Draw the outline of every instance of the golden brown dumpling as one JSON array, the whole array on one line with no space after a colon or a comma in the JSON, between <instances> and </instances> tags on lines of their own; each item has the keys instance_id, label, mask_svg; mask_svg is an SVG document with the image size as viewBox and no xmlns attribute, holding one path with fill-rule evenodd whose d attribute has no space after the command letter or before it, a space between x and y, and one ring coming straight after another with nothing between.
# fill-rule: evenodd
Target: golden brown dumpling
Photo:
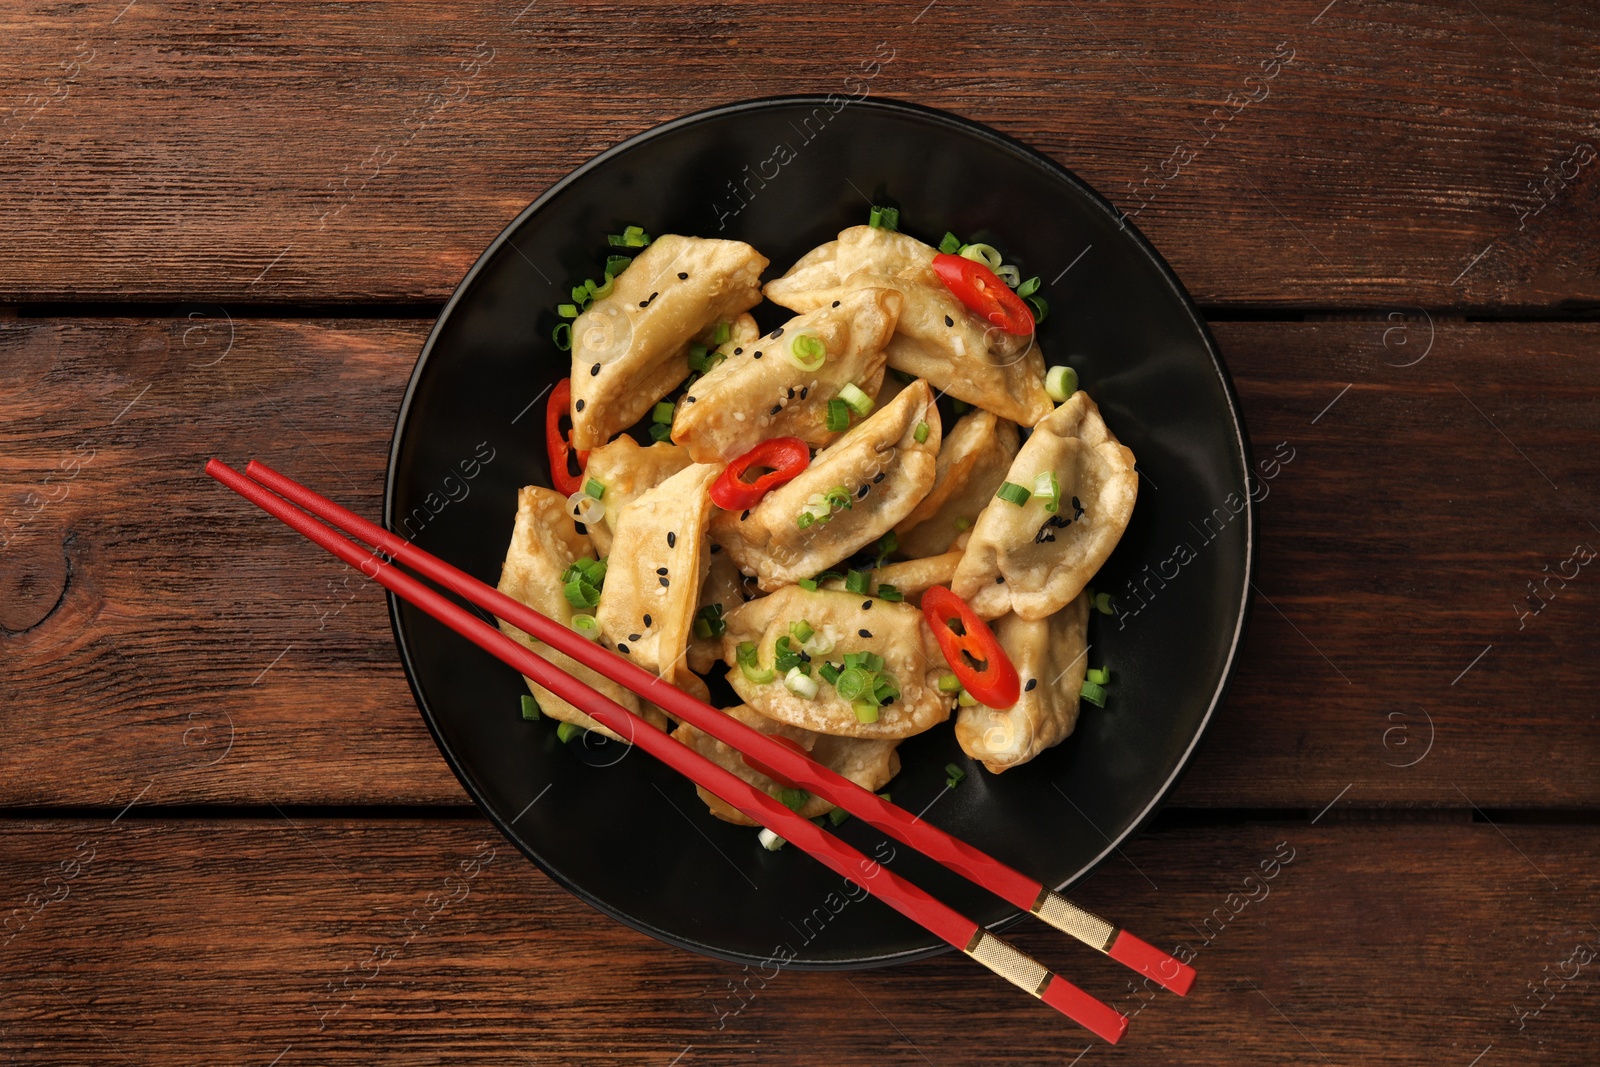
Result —
<instances>
[{"instance_id":1,"label":"golden brown dumpling","mask_svg":"<svg viewBox=\"0 0 1600 1067\"><path fill-rule=\"evenodd\" d=\"M1009 613L992 624L997 638L1018 671L1023 690L1017 703L1009 709L997 710L981 706L959 708L955 728L958 743L967 755L982 762L994 774L1020 765L1071 735L1078 716L1081 690L1087 670L1088 597L1081 595L1049 618L1029 621Z\"/></svg>"},{"instance_id":2,"label":"golden brown dumpling","mask_svg":"<svg viewBox=\"0 0 1600 1067\"><path fill-rule=\"evenodd\" d=\"M743 512L718 512L712 523L712 534L744 572L755 574L762 589L769 591L826 570L892 529L926 494L933 484L940 437L939 417L927 382L918 381L843 435L837 442L817 455L803 474L768 494L753 508ZM811 500L832 490L847 495L850 505L831 508L825 519L802 528L799 518ZM923 441L916 440L919 423L928 426Z\"/></svg>"},{"instance_id":3,"label":"golden brown dumpling","mask_svg":"<svg viewBox=\"0 0 1600 1067\"><path fill-rule=\"evenodd\" d=\"M1020 444L1015 424L980 409L960 419L943 441L939 452L934 487L918 506L896 527L900 551L911 557L931 557L946 552L964 529L969 529L1005 477Z\"/></svg>"},{"instance_id":4,"label":"golden brown dumpling","mask_svg":"<svg viewBox=\"0 0 1600 1067\"><path fill-rule=\"evenodd\" d=\"M686 343L719 321L730 321L760 301L759 277L769 261L744 242L668 235L659 236L615 279L613 293L596 302L572 324L572 445L580 450L596 448L637 421L689 374Z\"/></svg>"},{"instance_id":5,"label":"golden brown dumpling","mask_svg":"<svg viewBox=\"0 0 1600 1067\"><path fill-rule=\"evenodd\" d=\"M602 641L646 669L704 699L707 693L702 681L692 674L685 659L700 590L707 573L709 558L706 533L712 507L707 490L720 469L713 465L694 464L684 469L627 505L619 518L596 617L601 627Z\"/></svg>"},{"instance_id":6,"label":"golden brown dumpling","mask_svg":"<svg viewBox=\"0 0 1600 1067\"><path fill-rule=\"evenodd\" d=\"M746 602L747 581L726 551L712 543L709 568L698 599L696 611L712 606L718 606L724 614ZM701 637L693 636L688 647L688 662L692 670L699 674L709 674L721 660L722 644L720 636Z\"/></svg>"},{"instance_id":7,"label":"golden brown dumpling","mask_svg":"<svg viewBox=\"0 0 1600 1067\"><path fill-rule=\"evenodd\" d=\"M780 278L767 283L763 290L769 300L796 311L806 311L823 306L842 295L844 280L862 271L891 276L909 269L917 269L931 264L938 250L915 238L896 231L862 225L842 230L837 240L820 245L804 256Z\"/></svg>"},{"instance_id":8,"label":"golden brown dumpling","mask_svg":"<svg viewBox=\"0 0 1600 1067\"><path fill-rule=\"evenodd\" d=\"M901 738L919 733L948 718L955 697L938 692L937 680L946 668L942 655L919 609L911 605L855 594L789 586L728 612L723 643L724 660L732 666L727 678L742 700L765 716L815 732L862 738ZM877 722L861 723L851 704L817 673L823 661L841 664L845 654L863 651L877 653L900 689L899 698L880 708ZM818 695L809 699L787 689L782 674L765 683L753 682L738 664L738 646L742 641L756 644L756 670L775 667L777 639L792 634L792 625L803 620L832 647L813 657L812 676L818 683Z\"/></svg>"},{"instance_id":9,"label":"golden brown dumpling","mask_svg":"<svg viewBox=\"0 0 1600 1067\"><path fill-rule=\"evenodd\" d=\"M662 442L643 447L630 437L622 436L592 451L585 469L585 484L592 479L605 487L602 499L604 510L600 521L586 523L587 532L602 557L609 555L618 517L628 504L690 464L690 458L685 450L669 443Z\"/></svg>"},{"instance_id":10,"label":"golden brown dumpling","mask_svg":"<svg viewBox=\"0 0 1600 1067\"><path fill-rule=\"evenodd\" d=\"M854 385L869 397L876 397L885 371L883 349L892 334L902 301L896 290L860 288L838 301L792 319L765 337L734 348L726 360L695 382L676 410L672 439L686 447L697 462L729 462L767 438L793 436L820 447L839 436L825 427L828 403L847 385ZM803 370L787 356L795 337L814 336L827 349L824 363L814 371Z\"/></svg>"},{"instance_id":11,"label":"golden brown dumpling","mask_svg":"<svg viewBox=\"0 0 1600 1067\"><path fill-rule=\"evenodd\" d=\"M726 714L765 734L785 737L801 745L816 761L868 790L877 792L898 773L900 762L895 750L899 741L839 737L815 733L769 719L744 704L724 710ZM764 774L751 768L738 751L689 724L682 724L672 733L673 737L744 780L777 797L782 787ZM699 796L717 818L739 825L759 825L703 787L696 787ZM806 802L798 811L803 818L815 818L832 810L832 804L809 793Z\"/></svg>"},{"instance_id":12,"label":"golden brown dumpling","mask_svg":"<svg viewBox=\"0 0 1600 1067\"><path fill-rule=\"evenodd\" d=\"M578 558L596 558L586 535L578 533L565 508L565 498L551 489L530 485L520 490L514 528L498 587L502 593L566 626L576 611L565 597L560 576ZM548 660L551 664L591 686L636 714L641 714L641 702L632 692L502 620L499 624L502 631ZM573 723L618 740L622 739L561 698L525 678L544 715L560 721ZM666 717L648 706L642 712L644 718L660 728L666 726Z\"/></svg>"},{"instance_id":13,"label":"golden brown dumpling","mask_svg":"<svg viewBox=\"0 0 1600 1067\"><path fill-rule=\"evenodd\" d=\"M917 603L922 593L936 585L949 585L963 554L959 549L939 555L890 563L872 570L871 574L874 590L886 584L892 586L901 593L908 602ZM843 579L827 579L821 587L828 589L844 589Z\"/></svg>"},{"instance_id":14,"label":"golden brown dumpling","mask_svg":"<svg viewBox=\"0 0 1600 1067\"><path fill-rule=\"evenodd\" d=\"M1079 390L1038 425L1018 453L1005 480L1031 490L1039 473L1055 471L1061 488L1060 510L1052 516L1036 496L1020 507L994 496L979 516L951 587L983 618L997 618L1010 610L1028 620L1049 616L1077 597L1114 549L1129 521L1138 491L1134 455L1111 435L1089 395Z\"/></svg>"}]
</instances>

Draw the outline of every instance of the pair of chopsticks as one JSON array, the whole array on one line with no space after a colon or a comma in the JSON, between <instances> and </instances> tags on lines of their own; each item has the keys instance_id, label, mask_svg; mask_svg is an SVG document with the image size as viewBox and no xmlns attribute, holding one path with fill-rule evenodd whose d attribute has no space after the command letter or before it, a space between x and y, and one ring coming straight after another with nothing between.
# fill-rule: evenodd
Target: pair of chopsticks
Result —
<instances>
[{"instance_id":1,"label":"pair of chopsticks","mask_svg":"<svg viewBox=\"0 0 1600 1067\"><path fill-rule=\"evenodd\" d=\"M795 783L1179 995L1186 995L1196 975L1190 966L1073 903L1050 889L674 686L646 670L254 460L242 475L213 457L205 472L298 532L701 786L1004 978L1110 1042L1116 1043L1127 1029L1127 1018L1052 972L1016 948L801 816L766 793L682 744L392 564L398 562L618 683L752 758L749 762Z\"/></svg>"}]
</instances>

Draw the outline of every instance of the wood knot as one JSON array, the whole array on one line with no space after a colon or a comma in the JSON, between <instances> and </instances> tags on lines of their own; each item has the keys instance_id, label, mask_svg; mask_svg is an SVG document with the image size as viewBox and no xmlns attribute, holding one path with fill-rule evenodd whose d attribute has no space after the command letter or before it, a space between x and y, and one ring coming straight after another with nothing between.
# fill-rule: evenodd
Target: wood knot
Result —
<instances>
[{"instance_id":1,"label":"wood knot","mask_svg":"<svg viewBox=\"0 0 1600 1067\"><path fill-rule=\"evenodd\" d=\"M66 539L56 530L23 531L0 550L0 630L15 634L31 630L49 617L64 600L70 572L66 549Z\"/></svg>"}]
</instances>

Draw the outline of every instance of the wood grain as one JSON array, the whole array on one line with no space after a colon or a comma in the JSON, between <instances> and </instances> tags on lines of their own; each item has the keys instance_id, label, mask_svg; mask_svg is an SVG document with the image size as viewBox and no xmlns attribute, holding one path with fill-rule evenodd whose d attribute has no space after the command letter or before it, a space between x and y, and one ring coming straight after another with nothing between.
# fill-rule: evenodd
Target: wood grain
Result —
<instances>
[{"instance_id":1,"label":"wood grain","mask_svg":"<svg viewBox=\"0 0 1600 1067\"><path fill-rule=\"evenodd\" d=\"M0 501L8 546L0 550L0 662L0 806L113 804L154 779L146 803L463 803L465 798L428 737L399 669L383 605L375 591L200 476L206 456L259 457L376 516L394 411L426 327L424 323L195 319L20 321L0 324ZM1343 805L1592 807L1600 796L1591 761L1600 739L1591 694L1600 684L1594 567L1568 564L1536 615L1526 585L1559 571L1578 545L1597 545L1600 425L1599 326L1440 323L1377 322L1217 325L1260 457L1291 456L1265 482L1257 601L1236 682L1176 800L1193 806L1321 808L1347 787Z\"/></svg>"},{"instance_id":2,"label":"wood grain","mask_svg":"<svg viewBox=\"0 0 1600 1067\"><path fill-rule=\"evenodd\" d=\"M1011 931L1018 946L1066 971L1088 991L1134 1016L1128 1036L1115 1052L966 960L952 955L886 970L829 973L733 966L672 949L600 916L553 885L477 818L447 821L141 819L136 811L119 821L12 821L0 826L0 900L12 916L1 944L0 1055L28 1064L127 1063L599 1063L1058 1064L1080 1062L1231 1064L1251 1062L1365 1064L1468 1063L1492 1044L1498 1064L1582 1063L1600 1036L1596 966L1576 967L1600 936L1582 917L1600 891L1600 837L1594 829L1454 823L1399 825L1256 823L1144 835L1073 894L1154 941L1193 952L1200 979L1187 1000L1134 988L1128 972L1035 923Z\"/></svg>"},{"instance_id":3,"label":"wood grain","mask_svg":"<svg viewBox=\"0 0 1600 1067\"><path fill-rule=\"evenodd\" d=\"M468 10L413 0L357 5L297 4L291 13L251 4L145 0L133 5L10 6L0 17L0 216L6 219L7 255L0 260L0 302L200 299L251 303L442 300L499 229L538 193L592 155L659 122L718 103L790 92L869 94L944 107L1023 139L1074 170L1136 218L1201 302L1214 305L1567 308L1600 301L1600 182L1593 158L1600 93L1600 13L1587 4L1271 3L1223 13L1209 5L1051 0L1011 11L946 3L758 5L497 2Z\"/></svg>"}]
</instances>

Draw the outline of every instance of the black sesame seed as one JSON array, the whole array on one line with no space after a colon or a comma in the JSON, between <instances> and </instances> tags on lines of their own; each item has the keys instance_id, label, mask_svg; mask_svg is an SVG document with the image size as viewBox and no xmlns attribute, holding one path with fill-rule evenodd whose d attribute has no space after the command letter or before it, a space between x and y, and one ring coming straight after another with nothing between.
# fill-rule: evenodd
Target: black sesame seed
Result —
<instances>
[{"instance_id":1,"label":"black sesame seed","mask_svg":"<svg viewBox=\"0 0 1600 1067\"><path fill-rule=\"evenodd\" d=\"M696 402L696 397L690 395L686 397L686 403L692 403Z\"/></svg>"},{"instance_id":2,"label":"black sesame seed","mask_svg":"<svg viewBox=\"0 0 1600 1067\"><path fill-rule=\"evenodd\" d=\"M581 398L576 401L575 406L575 411L582 411L585 406L585 400Z\"/></svg>"},{"instance_id":3,"label":"black sesame seed","mask_svg":"<svg viewBox=\"0 0 1600 1067\"><path fill-rule=\"evenodd\" d=\"M944 317L944 321L947 327L953 327L954 323L952 318L947 315Z\"/></svg>"},{"instance_id":4,"label":"black sesame seed","mask_svg":"<svg viewBox=\"0 0 1600 1067\"><path fill-rule=\"evenodd\" d=\"M664 567L660 567L655 570L658 575L665 575L669 573L668 568Z\"/></svg>"},{"instance_id":5,"label":"black sesame seed","mask_svg":"<svg viewBox=\"0 0 1600 1067\"><path fill-rule=\"evenodd\" d=\"M627 645L622 643L617 643L617 651L623 654L627 654L629 650Z\"/></svg>"},{"instance_id":6,"label":"black sesame seed","mask_svg":"<svg viewBox=\"0 0 1600 1067\"><path fill-rule=\"evenodd\" d=\"M661 577L657 579L662 587L670 587L670 579L666 577Z\"/></svg>"},{"instance_id":7,"label":"black sesame seed","mask_svg":"<svg viewBox=\"0 0 1600 1067\"><path fill-rule=\"evenodd\" d=\"M750 514L750 510L746 509L740 516L740 522L744 521L748 518Z\"/></svg>"},{"instance_id":8,"label":"black sesame seed","mask_svg":"<svg viewBox=\"0 0 1600 1067\"><path fill-rule=\"evenodd\" d=\"M758 350L753 353L753 359L758 359L762 358L763 354L761 351Z\"/></svg>"},{"instance_id":9,"label":"black sesame seed","mask_svg":"<svg viewBox=\"0 0 1600 1067\"><path fill-rule=\"evenodd\" d=\"M743 347L737 347L733 350L733 354L738 355L743 353Z\"/></svg>"},{"instance_id":10,"label":"black sesame seed","mask_svg":"<svg viewBox=\"0 0 1600 1067\"><path fill-rule=\"evenodd\" d=\"M836 308L840 306L840 301L836 300L832 302L832 307Z\"/></svg>"},{"instance_id":11,"label":"black sesame seed","mask_svg":"<svg viewBox=\"0 0 1600 1067\"><path fill-rule=\"evenodd\" d=\"M870 489L870 485L862 485L858 490L856 494L857 498L860 499L864 498L868 493Z\"/></svg>"},{"instance_id":12,"label":"black sesame seed","mask_svg":"<svg viewBox=\"0 0 1600 1067\"><path fill-rule=\"evenodd\" d=\"M872 600L868 599L862 603L862 610L869 610L872 608L873 604Z\"/></svg>"},{"instance_id":13,"label":"black sesame seed","mask_svg":"<svg viewBox=\"0 0 1600 1067\"><path fill-rule=\"evenodd\" d=\"M800 399L804 400L807 396L809 391L809 386L801 388L800 395Z\"/></svg>"},{"instance_id":14,"label":"black sesame seed","mask_svg":"<svg viewBox=\"0 0 1600 1067\"><path fill-rule=\"evenodd\" d=\"M669 548L675 547L676 539L675 532L669 532L666 535L666 540Z\"/></svg>"},{"instance_id":15,"label":"black sesame seed","mask_svg":"<svg viewBox=\"0 0 1600 1067\"><path fill-rule=\"evenodd\" d=\"M681 280L686 280L690 276L685 272L679 272L677 276Z\"/></svg>"},{"instance_id":16,"label":"black sesame seed","mask_svg":"<svg viewBox=\"0 0 1600 1067\"><path fill-rule=\"evenodd\" d=\"M637 633L629 634L629 640L635 642L641 640L641 635Z\"/></svg>"},{"instance_id":17,"label":"black sesame seed","mask_svg":"<svg viewBox=\"0 0 1600 1067\"><path fill-rule=\"evenodd\" d=\"M873 479L873 484L876 484L882 481L886 476L886 472L880 471Z\"/></svg>"},{"instance_id":18,"label":"black sesame seed","mask_svg":"<svg viewBox=\"0 0 1600 1067\"><path fill-rule=\"evenodd\" d=\"M782 404L775 404L772 408L768 414L775 415L782 411Z\"/></svg>"},{"instance_id":19,"label":"black sesame seed","mask_svg":"<svg viewBox=\"0 0 1600 1067\"><path fill-rule=\"evenodd\" d=\"M858 630L858 635L863 638L870 638L874 635L868 630L864 628Z\"/></svg>"},{"instance_id":20,"label":"black sesame seed","mask_svg":"<svg viewBox=\"0 0 1600 1067\"><path fill-rule=\"evenodd\" d=\"M602 364L596 363L592 365L590 372L591 376L596 376L599 374Z\"/></svg>"},{"instance_id":21,"label":"black sesame seed","mask_svg":"<svg viewBox=\"0 0 1600 1067\"><path fill-rule=\"evenodd\" d=\"M783 334L785 328L779 327L772 332L770 336L774 339L780 338Z\"/></svg>"},{"instance_id":22,"label":"black sesame seed","mask_svg":"<svg viewBox=\"0 0 1600 1067\"><path fill-rule=\"evenodd\" d=\"M639 301L639 308L647 308L649 304L649 300Z\"/></svg>"},{"instance_id":23,"label":"black sesame seed","mask_svg":"<svg viewBox=\"0 0 1600 1067\"><path fill-rule=\"evenodd\" d=\"M1032 691L1037 685L1037 678L1029 678L1024 687L1024 691Z\"/></svg>"},{"instance_id":24,"label":"black sesame seed","mask_svg":"<svg viewBox=\"0 0 1600 1067\"><path fill-rule=\"evenodd\" d=\"M1003 575L997 575L996 580L996 584L1001 584L1005 582L1005 579Z\"/></svg>"},{"instance_id":25,"label":"black sesame seed","mask_svg":"<svg viewBox=\"0 0 1600 1067\"><path fill-rule=\"evenodd\" d=\"M791 399L795 397L796 393L795 389L792 387L788 387L786 394L787 398Z\"/></svg>"},{"instance_id":26,"label":"black sesame seed","mask_svg":"<svg viewBox=\"0 0 1600 1067\"><path fill-rule=\"evenodd\" d=\"M643 623L646 628L652 627L652 616L648 613L643 615Z\"/></svg>"}]
</instances>

